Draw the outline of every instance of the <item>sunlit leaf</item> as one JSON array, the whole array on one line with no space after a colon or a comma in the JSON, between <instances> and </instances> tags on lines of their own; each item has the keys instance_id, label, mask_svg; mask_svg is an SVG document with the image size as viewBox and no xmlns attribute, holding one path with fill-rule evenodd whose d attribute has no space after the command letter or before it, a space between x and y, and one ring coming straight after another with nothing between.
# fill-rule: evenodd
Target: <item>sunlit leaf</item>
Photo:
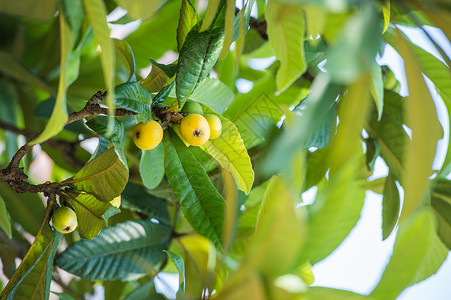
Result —
<instances>
[{"instance_id":1,"label":"sunlit leaf","mask_svg":"<svg viewBox=\"0 0 451 300\"><path fill-rule=\"evenodd\" d=\"M277 91L281 92L288 88L298 77L304 73L307 67L304 55L304 43L305 27L302 8L298 5L285 4L281 4L273 0L269 0L267 4L266 10L267 32L270 44L274 51L277 59L281 61L281 66L277 73L276 79L277 87Z\"/></svg>"},{"instance_id":2,"label":"sunlit leaf","mask_svg":"<svg viewBox=\"0 0 451 300\"><path fill-rule=\"evenodd\" d=\"M390 235L394 228L397 222L400 208L400 198L398 189L396 184L392 175L389 174L385 182L385 185L383 193L383 197L382 226L382 234L384 240Z\"/></svg>"},{"instance_id":3,"label":"sunlit leaf","mask_svg":"<svg viewBox=\"0 0 451 300\"><path fill-rule=\"evenodd\" d=\"M251 161L243 142L237 129L233 123L220 115L216 116L221 120L222 126L222 134L216 139L210 140L205 144L201 146L202 149L214 157L218 161L221 166L230 172L235 180L238 189L242 190L247 194L251 189L254 178L254 170L253 172ZM204 113L213 113L206 107L204 107Z\"/></svg>"},{"instance_id":4,"label":"sunlit leaf","mask_svg":"<svg viewBox=\"0 0 451 300\"><path fill-rule=\"evenodd\" d=\"M180 51L188 34L193 27L199 22L199 18L195 9L192 3L188 0L183 0L181 5L179 22L177 30L177 47L179 51Z\"/></svg>"},{"instance_id":5,"label":"sunlit leaf","mask_svg":"<svg viewBox=\"0 0 451 300\"><path fill-rule=\"evenodd\" d=\"M391 7L390 4L390 0L384 0L382 9L384 20L384 27L382 33L385 33L390 23L390 11Z\"/></svg>"},{"instance_id":6,"label":"sunlit leaf","mask_svg":"<svg viewBox=\"0 0 451 300\"><path fill-rule=\"evenodd\" d=\"M120 6L128 12L132 18L137 19L141 19L146 20L152 17L157 10L165 1L159 0L135 0L131 1L123 0L115 0L118 4Z\"/></svg>"},{"instance_id":7,"label":"sunlit leaf","mask_svg":"<svg viewBox=\"0 0 451 300\"><path fill-rule=\"evenodd\" d=\"M213 0L208 2L208 5L206 13L200 29L201 32L206 30L211 24L218 12L216 11L221 8L220 5L221 2L225 2L222 0Z\"/></svg>"},{"instance_id":8,"label":"sunlit leaf","mask_svg":"<svg viewBox=\"0 0 451 300\"><path fill-rule=\"evenodd\" d=\"M113 39L114 45L116 50L116 54L118 57L122 62L124 66L126 66L130 74L127 80L127 82L131 81L132 80L136 80L135 75L135 59L133 53L129 44L125 41L117 39Z\"/></svg>"},{"instance_id":9,"label":"sunlit leaf","mask_svg":"<svg viewBox=\"0 0 451 300\"><path fill-rule=\"evenodd\" d=\"M449 181L441 180L435 183L434 188L432 192L431 199L432 209L434 213L437 220L437 233L440 238L445 245L451 250L451 196L451 185Z\"/></svg>"}]
</instances>

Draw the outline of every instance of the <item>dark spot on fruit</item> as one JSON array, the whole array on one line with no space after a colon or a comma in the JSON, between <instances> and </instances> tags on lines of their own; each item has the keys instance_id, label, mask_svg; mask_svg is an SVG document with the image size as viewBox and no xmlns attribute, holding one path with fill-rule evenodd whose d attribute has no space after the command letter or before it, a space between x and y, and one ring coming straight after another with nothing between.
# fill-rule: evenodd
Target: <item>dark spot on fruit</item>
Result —
<instances>
[{"instance_id":1,"label":"dark spot on fruit","mask_svg":"<svg viewBox=\"0 0 451 300\"><path fill-rule=\"evenodd\" d=\"M66 231L69 231L71 229L70 226L68 226L62 230Z\"/></svg>"},{"instance_id":2,"label":"dark spot on fruit","mask_svg":"<svg viewBox=\"0 0 451 300\"><path fill-rule=\"evenodd\" d=\"M136 131L135 134L135 136L138 140L140 136L140 131Z\"/></svg>"},{"instance_id":3,"label":"dark spot on fruit","mask_svg":"<svg viewBox=\"0 0 451 300\"><path fill-rule=\"evenodd\" d=\"M193 133L194 136L199 137L202 135L202 131L198 130L195 130Z\"/></svg>"}]
</instances>

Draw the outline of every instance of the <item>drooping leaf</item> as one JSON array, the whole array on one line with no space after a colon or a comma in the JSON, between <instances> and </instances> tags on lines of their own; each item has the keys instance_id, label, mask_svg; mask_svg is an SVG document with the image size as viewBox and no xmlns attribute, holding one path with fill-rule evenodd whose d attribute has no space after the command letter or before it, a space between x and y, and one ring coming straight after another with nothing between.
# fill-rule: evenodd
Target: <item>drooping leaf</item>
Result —
<instances>
[{"instance_id":1,"label":"drooping leaf","mask_svg":"<svg viewBox=\"0 0 451 300\"><path fill-rule=\"evenodd\" d=\"M184 215L193 228L200 234L206 236L213 242L216 247L221 248L224 213L225 204L223 199L216 189L199 163L191 152L187 148L174 132L169 133L165 132L164 137L165 163L165 169L168 180L171 187L177 196Z\"/></svg>"},{"instance_id":2,"label":"drooping leaf","mask_svg":"<svg viewBox=\"0 0 451 300\"><path fill-rule=\"evenodd\" d=\"M406 217L416 209L425 200L424 196L428 186L430 173L432 172L432 164L435 156L437 140L441 138L442 129L437 117L436 109L430 94L422 76L417 59L402 36L398 34L397 41L399 44L400 52L404 59L409 92L408 100L405 107L406 119L406 124L412 129L412 141L406 148L406 171L403 180L403 185L405 192L405 196L401 216L401 220Z\"/></svg>"},{"instance_id":3,"label":"drooping leaf","mask_svg":"<svg viewBox=\"0 0 451 300\"><path fill-rule=\"evenodd\" d=\"M385 181L385 185L383 193L383 200L382 225L382 229L383 241L390 235L394 228L397 222L399 214L400 204L400 198L398 189L393 177L390 173Z\"/></svg>"},{"instance_id":4,"label":"drooping leaf","mask_svg":"<svg viewBox=\"0 0 451 300\"><path fill-rule=\"evenodd\" d=\"M45 291L50 285L49 279L46 266L48 264L53 265L53 256L61 236L59 233L56 238L49 224L51 213L55 205L54 197L48 205L43 216L41 225L33 243L14 274L0 295L0 299L6 299L11 300L17 294L25 299L48 299L48 292Z\"/></svg>"},{"instance_id":5,"label":"drooping leaf","mask_svg":"<svg viewBox=\"0 0 451 300\"><path fill-rule=\"evenodd\" d=\"M63 183L74 185L78 190L87 192L92 194L99 200L108 202L119 195L124 188L128 180L128 175L129 173L127 169L116 154L114 148L110 148L89 162L72 177Z\"/></svg>"},{"instance_id":6,"label":"drooping leaf","mask_svg":"<svg viewBox=\"0 0 451 300\"><path fill-rule=\"evenodd\" d=\"M177 66L176 83L176 93L179 106L182 107L184 103L193 92L198 84L207 77L218 58L220 54L224 36L224 31L220 28L210 30L201 32L194 31L192 30L187 36L184 44L180 52L179 61Z\"/></svg>"},{"instance_id":7,"label":"drooping leaf","mask_svg":"<svg viewBox=\"0 0 451 300\"><path fill-rule=\"evenodd\" d=\"M188 0L183 0L181 5L180 12L180 16L177 31L177 49L180 51L188 34L194 26L198 23L199 19L196 11L192 3Z\"/></svg>"},{"instance_id":8,"label":"drooping leaf","mask_svg":"<svg viewBox=\"0 0 451 300\"><path fill-rule=\"evenodd\" d=\"M111 142L114 147L116 153L121 160L123 164L127 167L127 161L124 152L124 147L126 139L126 135L123 123L116 119L114 123L114 128L111 134L107 137L108 131L107 127L109 122L110 117L106 116L98 116L89 120L86 124L89 128L93 130L98 134L102 136Z\"/></svg>"},{"instance_id":9,"label":"drooping leaf","mask_svg":"<svg viewBox=\"0 0 451 300\"><path fill-rule=\"evenodd\" d=\"M137 211L146 215L150 218L154 218L160 222L161 224L170 225L170 218L166 202L164 199L158 198L150 194L143 185L131 182L128 182L122 194L122 202L121 207L127 208L133 211Z\"/></svg>"},{"instance_id":10,"label":"drooping leaf","mask_svg":"<svg viewBox=\"0 0 451 300\"><path fill-rule=\"evenodd\" d=\"M371 65L371 77L372 79L370 87L371 94L375 102L378 112L378 119L379 121L382 116L383 109L384 103L384 83L383 81L381 67L376 63L375 63Z\"/></svg>"},{"instance_id":11,"label":"drooping leaf","mask_svg":"<svg viewBox=\"0 0 451 300\"><path fill-rule=\"evenodd\" d=\"M170 228L159 224L156 224L149 220L134 220L125 222L103 229L96 237L91 240L82 240L73 244L65 250L62 254L58 256L56 261L58 266L67 271L78 276L92 280L113 280L118 279L125 280L140 277L146 274L155 275L156 268L160 262L164 259L165 255L163 251L167 249L171 233Z\"/></svg>"},{"instance_id":12,"label":"drooping leaf","mask_svg":"<svg viewBox=\"0 0 451 300\"><path fill-rule=\"evenodd\" d=\"M9 215L7 210L6 209L5 203L3 199L0 194L0 228L3 229L3 230L10 239L11 237L11 225Z\"/></svg>"},{"instance_id":13,"label":"drooping leaf","mask_svg":"<svg viewBox=\"0 0 451 300\"><path fill-rule=\"evenodd\" d=\"M233 123L220 115L216 114L217 117L221 120L222 126L222 134L216 139L210 140L205 144L201 146L202 149L214 157L218 161L220 165L231 173L236 183L238 189L243 190L247 195L252 187L254 179L254 173L249 155L237 129ZM204 113L214 113L206 107L204 107Z\"/></svg>"},{"instance_id":14,"label":"drooping leaf","mask_svg":"<svg viewBox=\"0 0 451 300\"><path fill-rule=\"evenodd\" d=\"M55 105L51 116L44 130L37 139L31 142L34 144L41 143L55 135L62 130L68 119L68 115L66 107L66 93L68 86L70 83L66 73L68 69L68 62L70 53L72 50L74 39L71 29L64 16L64 12L60 10L60 27L61 49L61 54L60 73L58 89Z\"/></svg>"},{"instance_id":15,"label":"drooping leaf","mask_svg":"<svg viewBox=\"0 0 451 300\"><path fill-rule=\"evenodd\" d=\"M225 56L228 52L233 39L234 30L235 10L235 1L233 0L226 0L225 22L224 29L225 27L224 40L223 47L221 52L220 59L224 58Z\"/></svg>"},{"instance_id":16,"label":"drooping leaf","mask_svg":"<svg viewBox=\"0 0 451 300\"><path fill-rule=\"evenodd\" d=\"M144 186L149 189L153 189L158 186L163 179L164 175L164 147L161 142L157 147L151 150L143 150L140 161L139 168L140 174L143 181Z\"/></svg>"},{"instance_id":17,"label":"drooping leaf","mask_svg":"<svg viewBox=\"0 0 451 300\"><path fill-rule=\"evenodd\" d=\"M307 65L305 61L304 52L305 27L302 6L290 4L282 4L273 0L269 0L266 7L267 34L271 46L275 52L276 58L280 60L281 64L276 76L277 91L281 92L288 88L295 80L305 72Z\"/></svg>"},{"instance_id":18,"label":"drooping leaf","mask_svg":"<svg viewBox=\"0 0 451 300\"><path fill-rule=\"evenodd\" d=\"M110 203L101 201L92 195L88 194L80 194L75 197L67 196L67 200L74 210L77 216L78 226L77 228L80 236L89 240L98 235L99 231L108 226L108 218L120 211L117 207L112 206Z\"/></svg>"},{"instance_id":19,"label":"drooping leaf","mask_svg":"<svg viewBox=\"0 0 451 300\"><path fill-rule=\"evenodd\" d=\"M433 216L429 208L426 208L418 213L411 214L400 224L391 259L385 270L379 283L370 295L376 299L382 299L387 300L396 298L402 290L411 285L421 281L435 273L444 261L448 253L447 249L435 232Z\"/></svg>"},{"instance_id":20,"label":"drooping leaf","mask_svg":"<svg viewBox=\"0 0 451 300\"><path fill-rule=\"evenodd\" d=\"M83 0L85 11L88 19L93 29L95 38L101 48L100 57L105 85L108 91L106 101L108 108L109 115L113 115L114 107L114 82L116 73L115 66L114 46L113 41L110 37L109 29L106 21L107 15L107 11L104 2L100 0ZM108 131L113 130L113 121L109 122Z\"/></svg>"},{"instance_id":21,"label":"drooping leaf","mask_svg":"<svg viewBox=\"0 0 451 300\"><path fill-rule=\"evenodd\" d=\"M135 72L135 59L132 51L130 46L126 41L117 39L113 39L114 44L116 52L116 54L123 64L125 66L126 66L130 74L126 82L132 81L136 81Z\"/></svg>"}]
</instances>

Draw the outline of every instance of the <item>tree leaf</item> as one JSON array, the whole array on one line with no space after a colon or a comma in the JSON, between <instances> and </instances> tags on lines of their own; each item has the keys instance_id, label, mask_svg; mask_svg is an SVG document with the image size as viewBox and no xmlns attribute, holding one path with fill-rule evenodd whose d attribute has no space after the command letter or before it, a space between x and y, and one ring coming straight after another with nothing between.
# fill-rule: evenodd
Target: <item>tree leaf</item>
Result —
<instances>
[{"instance_id":1,"label":"tree leaf","mask_svg":"<svg viewBox=\"0 0 451 300\"><path fill-rule=\"evenodd\" d=\"M309 300L319 300L323 299L334 300L374 300L374 298L367 296L362 295L348 291L335 289L331 288L321 287L310 287L306 295Z\"/></svg>"},{"instance_id":2,"label":"tree leaf","mask_svg":"<svg viewBox=\"0 0 451 300\"><path fill-rule=\"evenodd\" d=\"M392 175L390 173L385 181L385 185L383 193L383 201L382 205L383 209L382 214L382 229L383 241L390 235L394 228L397 222L399 214L400 206L400 198L398 189L395 181Z\"/></svg>"},{"instance_id":3,"label":"tree leaf","mask_svg":"<svg viewBox=\"0 0 451 300\"><path fill-rule=\"evenodd\" d=\"M220 57L220 59L224 58L225 56L229 51L230 46L232 42L234 33L235 9L235 1L233 0L226 0L225 22L224 29L225 27L224 40L224 41Z\"/></svg>"},{"instance_id":4,"label":"tree leaf","mask_svg":"<svg viewBox=\"0 0 451 300\"><path fill-rule=\"evenodd\" d=\"M47 261L51 266L53 263L53 255L56 250L53 246L57 247L61 235L57 235L56 240L52 230L49 224L50 216L55 205L54 197L49 203L43 216L41 225L33 243L14 274L0 295L0 299L13 299L16 292L24 298L27 299L43 298L45 293L45 288L47 287L47 283L42 281L43 278L49 278L45 275L47 271L46 267Z\"/></svg>"},{"instance_id":5,"label":"tree leaf","mask_svg":"<svg viewBox=\"0 0 451 300\"><path fill-rule=\"evenodd\" d=\"M180 276L179 284L179 288L178 292L183 293L184 293L185 289L185 267L184 262L182 258L176 254L170 251L165 251L167 254L169 258L174 264L179 272Z\"/></svg>"},{"instance_id":6,"label":"tree leaf","mask_svg":"<svg viewBox=\"0 0 451 300\"><path fill-rule=\"evenodd\" d=\"M5 232L9 239L10 238L11 240L11 225L8 212L6 208L5 203L3 199L0 194L0 228Z\"/></svg>"},{"instance_id":7,"label":"tree leaf","mask_svg":"<svg viewBox=\"0 0 451 300\"><path fill-rule=\"evenodd\" d=\"M437 220L437 233L440 238L445 245L450 249L451 249L451 189L451 185L449 181L443 180L438 180L435 184L432 193L431 197L431 201L432 209L434 213Z\"/></svg>"},{"instance_id":8,"label":"tree leaf","mask_svg":"<svg viewBox=\"0 0 451 300\"><path fill-rule=\"evenodd\" d=\"M60 28L61 50L60 76L59 79L58 90L55 105L51 116L43 132L39 136L39 137L31 142L33 144L41 143L60 132L64 127L68 119L68 115L66 105L66 95L67 89L70 83L67 72L69 66L68 63L74 40L73 34L64 16L64 12L60 10L59 20L60 18Z\"/></svg>"},{"instance_id":9,"label":"tree leaf","mask_svg":"<svg viewBox=\"0 0 451 300\"><path fill-rule=\"evenodd\" d=\"M208 2L207 10L204 17L200 30L200 32L207 30L213 21L216 16L219 12L220 8L220 3L224 1L222 0L213 0Z\"/></svg>"},{"instance_id":10,"label":"tree leaf","mask_svg":"<svg viewBox=\"0 0 451 300\"><path fill-rule=\"evenodd\" d=\"M0 2L0 10L3 14L8 15L12 15L18 17L23 17L32 20L36 22L44 22L48 21L55 16L57 5L57 0L45 0L39 3L32 0L21 0L13 5L8 2Z\"/></svg>"},{"instance_id":11,"label":"tree leaf","mask_svg":"<svg viewBox=\"0 0 451 300\"><path fill-rule=\"evenodd\" d=\"M106 102L108 109L109 115L113 115L114 109L114 86L116 73L115 66L114 44L110 36L107 21L107 11L104 2L100 0L83 0L85 11L90 24L93 28L94 35L101 48L100 57L105 85L108 92ZM108 127L109 131L113 129L113 124L111 120Z\"/></svg>"},{"instance_id":12,"label":"tree leaf","mask_svg":"<svg viewBox=\"0 0 451 300\"><path fill-rule=\"evenodd\" d=\"M80 194L75 197L68 195L67 200L74 210L76 212L78 224L78 232L82 238L91 239L98 235L99 231L107 226L108 218L121 211L118 208L111 205L110 203L101 201L92 195L88 194Z\"/></svg>"},{"instance_id":13,"label":"tree leaf","mask_svg":"<svg viewBox=\"0 0 451 300\"><path fill-rule=\"evenodd\" d=\"M411 285L423 280L436 272L442 264L448 254L448 250L436 234L433 217L429 207L417 213L411 214L400 224L397 235L392 256L385 270L379 283L370 295L376 299L382 299L387 300L396 298L402 290Z\"/></svg>"},{"instance_id":14,"label":"tree leaf","mask_svg":"<svg viewBox=\"0 0 451 300\"><path fill-rule=\"evenodd\" d=\"M140 283L139 286L130 293L123 299L125 300L158 300L153 297L151 297L152 290L156 289L155 288L154 280L153 278L143 283Z\"/></svg>"},{"instance_id":15,"label":"tree leaf","mask_svg":"<svg viewBox=\"0 0 451 300\"><path fill-rule=\"evenodd\" d=\"M148 193L144 186L133 182L128 182L122 194L122 203L120 206L133 211L137 211L146 215L150 218L155 218L162 224L170 226L170 218L167 205L165 200L154 196Z\"/></svg>"},{"instance_id":16,"label":"tree leaf","mask_svg":"<svg viewBox=\"0 0 451 300\"><path fill-rule=\"evenodd\" d=\"M165 162L166 175L171 186L178 198L184 215L192 227L200 234L210 239L217 248L221 248L225 203L223 198L218 192L201 166L194 156L187 148L174 132L164 134Z\"/></svg>"},{"instance_id":17,"label":"tree leaf","mask_svg":"<svg viewBox=\"0 0 451 300\"><path fill-rule=\"evenodd\" d=\"M91 240L82 240L73 244L66 249L62 254L58 256L56 261L58 266L67 271L75 275L92 280L129 280L140 277L146 274L155 275L157 266L165 257L164 250L167 249L170 238L171 232L170 228L159 224L156 224L149 220L134 220L125 222L103 229L96 237Z\"/></svg>"},{"instance_id":18,"label":"tree leaf","mask_svg":"<svg viewBox=\"0 0 451 300\"><path fill-rule=\"evenodd\" d=\"M182 0L180 12L180 16L177 31L177 49L180 51L188 34L191 30L198 22L199 18L195 9L190 0Z\"/></svg>"},{"instance_id":19,"label":"tree leaf","mask_svg":"<svg viewBox=\"0 0 451 300\"><path fill-rule=\"evenodd\" d=\"M192 31L187 35L185 42L180 52L179 61L177 66L176 83L176 91L177 99L179 102L179 107L182 107L184 103L193 92L198 84L207 77L219 57L224 37L224 31L220 28L202 32Z\"/></svg>"},{"instance_id":20,"label":"tree leaf","mask_svg":"<svg viewBox=\"0 0 451 300\"><path fill-rule=\"evenodd\" d=\"M149 189L153 189L158 186L164 177L164 147L161 142L157 147L151 150L143 150L142 153L139 166L139 171L145 187Z\"/></svg>"},{"instance_id":21,"label":"tree leaf","mask_svg":"<svg viewBox=\"0 0 451 300\"><path fill-rule=\"evenodd\" d=\"M97 116L94 118L89 120L86 124L89 128L93 130L98 134L111 142L114 147L114 149L124 166L128 167L126 158L124 153L124 149L126 138L126 134L123 123L117 119L115 119L113 132L108 136L107 128L109 121L110 117L106 116Z\"/></svg>"},{"instance_id":22,"label":"tree leaf","mask_svg":"<svg viewBox=\"0 0 451 300\"><path fill-rule=\"evenodd\" d=\"M139 113L144 123L152 119L151 114L152 95L144 88L137 82L131 82L129 83L125 83L120 85L115 88L115 102L117 105L129 110Z\"/></svg>"},{"instance_id":23,"label":"tree leaf","mask_svg":"<svg viewBox=\"0 0 451 300\"><path fill-rule=\"evenodd\" d=\"M381 68L375 61L371 66L370 71L371 69L371 76L372 80L370 86L370 91L373 98L375 102L378 112L378 120L381 120L384 104L384 83L383 81Z\"/></svg>"},{"instance_id":24,"label":"tree leaf","mask_svg":"<svg viewBox=\"0 0 451 300\"><path fill-rule=\"evenodd\" d=\"M89 162L72 177L63 183L74 185L78 190L87 192L93 194L98 200L109 202L120 194L124 188L128 180L128 175L129 173L127 169L116 154L114 148L110 148Z\"/></svg>"},{"instance_id":25,"label":"tree leaf","mask_svg":"<svg viewBox=\"0 0 451 300\"><path fill-rule=\"evenodd\" d=\"M258 270L268 277L276 277L292 269L296 268L295 261L301 246L305 242L305 238L307 234L305 224L298 217L295 210L295 200L289 189L280 178L273 177L267 186L257 219L257 224L254 238L248 247L245 260L242 269L249 269ZM271 263L267 262L271 259Z\"/></svg>"},{"instance_id":26,"label":"tree leaf","mask_svg":"<svg viewBox=\"0 0 451 300\"><path fill-rule=\"evenodd\" d=\"M266 7L267 34L271 46L277 58L281 62L281 66L277 73L276 77L277 91L280 93L286 89L298 78L304 73L307 68L304 55L304 49L305 27L302 6L290 4L283 4L279 3L274 0L269 0Z\"/></svg>"},{"instance_id":27,"label":"tree leaf","mask_svg":"<svg viewBox=\"0 0 451 300\"><path fill-rule=\"evenodd\" d=\"M166 85L170 85L168 84L169 82L171 77L161 68L162 65L152 61L152 67L151 71L148 75L144 80L140 81L140 84L148 91L152 93L157 92L159 92Z\"/></svg>"},{"instance_id":28,"label":"tree leaf","mask_svg":"<svg viewBox=\"0 0 451 300\"><path fill-rule=\"evenodd\" d=\"M385 33L388 28L390 21L390 0L384 0L382 9L384 20L384 27L382 33Z\"/></svg>"},{"instance_id":29,"label":"tree leaf","mask_svg":"<svg viewBox=\"0 0 451 300\"><path fill-rule=\"evenodd\" d=\"M126 41L117 39L113 39L114 44L116 52L116 54L118 57L122 62L124 66L126 66L130 74L129 77L126 82L132 81L136 81L135 72L135 59L132 51L130 46Z\"/></svg>"},{"instance_id":30,"label":"tree leaf","mask_svg":"<svg viewBox=\"0 0 451 300\"><path fill-rule=\"evenodd\" d=\"M425 201L425 193L428 188L429 178L432 168L432 164L435 156L437 140L441 138L441 126L437 118L436 109L430 94L422 76L417 60L415 56L402 36L398 34L397 39L400 52L404 59L409 92L408 100L405 107L406 119L406 124L412 129L412 141L406 148L405 168L406 168L405 176L403 176L403 185L405 192L405 196L400 219L404 219Z\"/></svg>"},{"instance_id":31,"label":"tree leaf","mask_svg":"<svg viewBox=\"0 0 451 300\"><path fill-rule=\"evenodd\" d=\"M220 165L231 173L235 181L238 188L248 194L252 186L254 179L254 172L252 168L251 160L238 131L234 124L220 115L214 114L221 120L222 126L222 133L217 139L209 140L208 142L201 146L201 148L212 156L218 161ZM204 113L214 113L206 107L204 107Z\"/></svg>"}]
</instances>

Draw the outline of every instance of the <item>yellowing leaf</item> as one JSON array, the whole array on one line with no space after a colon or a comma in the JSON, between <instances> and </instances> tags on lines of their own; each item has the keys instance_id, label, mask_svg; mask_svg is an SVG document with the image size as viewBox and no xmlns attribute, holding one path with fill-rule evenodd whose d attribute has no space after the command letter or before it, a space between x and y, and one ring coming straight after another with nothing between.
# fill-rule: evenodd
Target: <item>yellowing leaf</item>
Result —
<instances>
[{"instance_id":1,"label":"yellowing leaf","mask_svg":"<svg viewBox=\"0 0 451 300\"><path fill-rule=\"evenodd\" d=\"M222 131L221 136L214 140L210 140L205 144L201 148L212 156L218 161L220 165L231 173L237 185L237 188L248 194L251 188L254 180L254 173L249 155L243 141L240 136L238 130L233 123L220 115L216 115L220 118L222 125ZM214 113L205 106L204 106L204 113Z\"/></svg>"},{"instance_id":2,"label":"yellowing leaf","mask_svg":"<svg viewBox=\"0 0 451 300\"><path fill-rule=\"evenodd\" d=\"M205 30L209 27L216 15L218 8L219 3L220 5L220 0L210 0L212 1L208 1L208 5L206 13L200 29L199 31L201 32Z\"/></svg>"},{"instance_id":3,"label":"yellowing leaf","mask_svg":"<svg viewBox=\"0 0 451 300\"><path fill-rule=\"evenodd\" d=\"M406 123L412 131L412 142L406 145L405 172L403 179L403 185L405 192L405 198L401 215L401 221L416 209L421 203L425 201L425 193L428 188L429 176L432 171L432 164L435 156L437 140L441 138L441 128L437 118L436 110L430 94L422 76L417 59L402 36L398 33L397 38L400 53L403 57L405 64L409 93L405 107Z\"/></svg>"},{"instance_id":4,"label":"yellowing leaf","mask_svg":"<svg viewBox=\"0 0 451 300\"><path fill-rule=\"evenodd\" d=\"M385 33L388 28L390 21L390 0L384 0L383 6L382 10L384 18L384 28L382 33Z\"/></svg>"},{"instance_id":5,"label":"yellowing leaf","mask_svg":"<svg viewBox=\"0 0 451 300\"><path fill-rule=\"evenodd\" d=\"M299 5L287 4L283 4L279 3L274 0L269 0L267 4L266 10L267 32L270 44L274 51L277 59L279 59L281 64L276 76L277 90L280 93L286 89L300 76L304 73L307 67L304 55L304 41L305 29L303 11Z\"/></svg>"}]
</instances>

